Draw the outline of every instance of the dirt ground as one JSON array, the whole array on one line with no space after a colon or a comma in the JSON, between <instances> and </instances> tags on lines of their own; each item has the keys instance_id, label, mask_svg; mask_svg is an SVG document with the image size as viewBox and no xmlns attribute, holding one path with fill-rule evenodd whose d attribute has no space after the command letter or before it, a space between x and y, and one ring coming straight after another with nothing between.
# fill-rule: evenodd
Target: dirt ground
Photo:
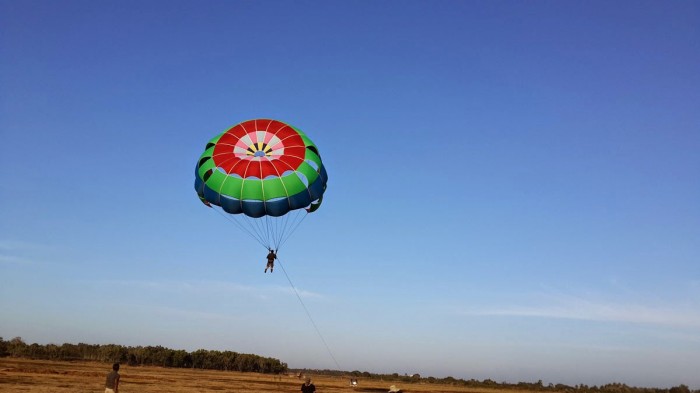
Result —
<instances>
[{"instance_id":1,"label":"dirt ground","mask_svg":"<svg viewBox=\"0 0 700 393\"><path fill-rule=\"evenodd\" d=\"M120 393L164 393L253 392L260 393L283 392L299 392L303 381L295 375L270 375L253 373L150 367L132 367L123 364L120 370L121 377ZM111 365L103 363L50 361L9 358L0 358L0 393L103 393L106 374L111 370ZM406 393L456 393L460 392L479 393L497 393L497 390L475 389L445 385L368 380L359 379L356 387L351 387L349 378L311 375L312 381L315 385L318 393L363 392L379 393L388 391L390 386L394 385Z\"/></svg>"}]
</instances>

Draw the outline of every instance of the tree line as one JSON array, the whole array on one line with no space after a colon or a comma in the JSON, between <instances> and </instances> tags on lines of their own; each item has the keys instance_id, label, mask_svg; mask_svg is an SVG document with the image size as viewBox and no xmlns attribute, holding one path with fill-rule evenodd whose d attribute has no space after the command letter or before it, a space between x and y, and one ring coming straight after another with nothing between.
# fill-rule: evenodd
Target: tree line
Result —
<instances>
[{"instance_id":1,"label":"tree line","mask_svg":"<svg viewBox=\"0 0 700 393\"><path fill-rule=\"evenodd\" d=\"M651 388L635 387L620 383L611 383L598 386L581 384L573 386L562 384L545 384L540 380L536 382L520 382L516 383L498 382L488 379L481 381L474 379L465 380L449 376L444 378L422 377L418 374L407 375L391 374L378 374L357 370L350 372L335 370L290 369L291 372L306 374L312 373L317 374L339 376L349 376L353 378L371 379L409 384L415 383L444 384L456 386L463 386L477 388L488 388L501 390L553 392L560 393L700 393L700 390L690 390L688 386L683 384L669 388Z\"/></svg>"},{"instance_id":2,"label":"tree line","mask_svg":"<svg viewBox=\"0 0 700 393\"><path fill-rule=\"evenodd\" d=\"M159 346L139 346L135 347L112 344L101 345L80 343L76 344L65 343L60 345L52 344L41 345L36 343L26 344L19 336L7 341L0 337L0 357L8 356L34 359L70 361L79 360L113 363L117 362L134 366L155 366L179 368L193 368L232 371L268 373L279 373L286 372L288 368L286 364L277 359L250 354L242 354L237 352L199 349L195 351L176 350Z\"/></svg>"},{"instance_id":3,"label":"tree line","mask_svg":"<svg viewBox=\"0 0 700 393\"><path fill-rule=\"evenodd\" d=\"M481 381L473 379L465 380L449 376L445 378L422 377L418 374L407 375L391 374L378 374L365 371L356 371L294 369L290 370L286 364L277 359L264 357L252 354L242 354L237 352L199 349L193 352L171 349L160 346L140 346L134 347L111 344L102 345L81 343L77 344L65 343L61 345L51 344L26 344L19 336L7 341L0 337L0 357L8 356L35 359L73 361L77 360L96 361L111 363L118 362L132 366L155 366L181 368L194 368L230 371L269 373L282 373L286 372L307 373L397 382L408 384L416 383L443 384L472 387L564 393L700 393L700 390L691 391L688 386L682 384L671 388L646 388L634 387L621 383L611 383L599 386L554 384L550 383L545 385L542 381L510 383L506 382L498 382L488 379Z\"/></svg>"}]
</instances>

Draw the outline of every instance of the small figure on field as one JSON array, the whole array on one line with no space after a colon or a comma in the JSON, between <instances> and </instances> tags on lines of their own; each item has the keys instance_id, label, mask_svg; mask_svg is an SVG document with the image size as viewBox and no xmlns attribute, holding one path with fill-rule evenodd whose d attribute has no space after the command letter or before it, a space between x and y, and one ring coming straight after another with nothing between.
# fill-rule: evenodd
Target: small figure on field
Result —
<instances>
[{"instance_id":1,"label":"small figure on field","mask_svg":"<svg viewBox=\"0 0 700 393\"><path fill-rule=\"evenodd\" d=\"M119 389L118 389L120 377L119 371L120 365L119 363L114 363L112 367L112 371L107 375L106 380L105 389L105 393L118 393Z\"/></svg>"},{"instance_id":2,"label":"small figure on field","mask_svg":"<svg viewBox=\"0 0 700 393\"><path fill-rule=\"evenodd\" d=\"M305 382L301 387L301 392L304 393L314 393L316 389L314 384L311 383L311 379L307 377Z\"/></svg>"},{"instance_id":3,"label":"small figure on field","mask_svg":"<svg viewBox=\"0 0 700 393\"><path fill-rule=\"evenodd\" d=\"M269 252L267 256L267 265L265 269L265 274L267 271L269 267L271 273L272 271L273 273L274 265L274 260L277 259L276 252L269 248Z\"/></svg>"}]
</instances>

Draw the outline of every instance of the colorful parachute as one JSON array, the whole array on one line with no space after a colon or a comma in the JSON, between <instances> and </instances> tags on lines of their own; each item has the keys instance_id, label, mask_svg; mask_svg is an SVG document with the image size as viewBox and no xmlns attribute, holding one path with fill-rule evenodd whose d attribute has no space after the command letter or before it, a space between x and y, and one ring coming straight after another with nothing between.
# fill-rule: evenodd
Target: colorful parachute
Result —
<instances>
[{"instance_id":1,"label":"colorful parachute","mask_svg":"<svg viewBox=\"0 0 700 393\"><path fill-rule=\"evenodd\" d=\"M320 207L328 178L317 147L301 130L280 121L268 119L254 119L235 125L209 141L197 164L195 175L195 188L201 201L208 206L216 205L232 216L241 227L266 247L278 249L308 213L313 212Z\"/></svg>"}]
</instances>

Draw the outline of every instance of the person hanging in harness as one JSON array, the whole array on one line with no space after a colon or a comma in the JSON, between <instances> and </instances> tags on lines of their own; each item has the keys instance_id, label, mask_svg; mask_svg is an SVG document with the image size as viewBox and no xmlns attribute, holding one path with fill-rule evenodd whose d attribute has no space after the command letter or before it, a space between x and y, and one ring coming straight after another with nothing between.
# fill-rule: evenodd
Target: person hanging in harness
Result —
<instances>
[{"instance_id":1,"label":"person hanging in harness","mask_svg":"<svg viewBox=\"0 0 700 393\"><path fill-rule=\"evenodd\" d=\"M274 266L274 260L278 258L275 251L269 248L269 252L267 256L267 264L265 270L265 274L267 271L269 267L271 273L273 272Z\"/></svg>"}]
</instances>

